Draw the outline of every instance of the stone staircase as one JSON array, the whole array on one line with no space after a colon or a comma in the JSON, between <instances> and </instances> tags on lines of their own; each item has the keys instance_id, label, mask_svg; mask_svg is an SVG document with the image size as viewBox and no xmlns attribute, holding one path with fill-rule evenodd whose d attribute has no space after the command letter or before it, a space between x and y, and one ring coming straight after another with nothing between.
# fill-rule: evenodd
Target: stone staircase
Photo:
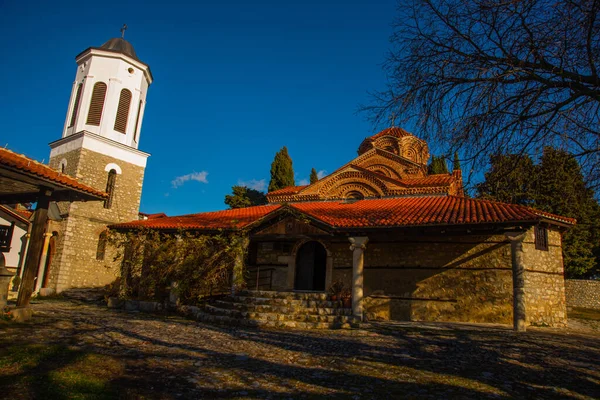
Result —
<instances>
[{"instance_id":1,"label":"stone staircase","mask_svg":"<svg viewBox=\"0 0 600 400\"><path fill-rule=\"evenodd\" d=\"M299 292L253 291L241 291L235 296L228 296L214 300L202 308L192 307L187 307L183 312L194 317L199 321L233 326L259 326L279 328L319 329L330 329L349 328L356 325L352 316L350 308L344 308L340 301L332 302L327 293Z\"/></svg>"}]
</instances>

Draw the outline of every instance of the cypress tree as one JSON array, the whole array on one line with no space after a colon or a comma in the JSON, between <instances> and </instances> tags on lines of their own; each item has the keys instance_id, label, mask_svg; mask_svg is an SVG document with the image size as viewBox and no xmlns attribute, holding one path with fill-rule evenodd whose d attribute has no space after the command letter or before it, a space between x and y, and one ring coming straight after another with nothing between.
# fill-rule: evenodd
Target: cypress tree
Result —
<instances>
[{"instance_id":1,"label":"cypress tree","mask_svg":"<svg viewBox=\"0 0 600 400\"><path fill-rule=\"evenodd\" d=\"M310 175L310 184L316 183L319 180L317 172L314 167L313 169L312 167Z\"/></svg>"},{"instance_id":2,"label":"cypress tree","mask_svg":"<svg viewBox=\"0 0 600 400\"><path fill-rule=\"evenodd\" d=\"M269 192L295 185L293 168L292 164L292 160L288 153L287 147L284 146L279 152L277 152L271 165L271 178L268 189Z\"/></svg>"},{"instance_id":3,"label":"cypress tree","mask_svg":"<svg viewBox=\"0 0 600 400\"><path fill-rule=\"evenodd\" d=\"M460 170L461 170L461 167L459 159L458 154L456 151L454 154L453 169L453 171Z\"/></svg>"},{"instance_id":4,"label":"cypress tree","mask_svg":"<svg viewBox=\"0 0 600 400\"><path fill-rule=\"evenodd\" d=\"M447 164L445 158L442 156L438 157L436 156L432 156L431 162L428 168L428 174L447 174L448 172Z\"/></svg>"}]
</instances>

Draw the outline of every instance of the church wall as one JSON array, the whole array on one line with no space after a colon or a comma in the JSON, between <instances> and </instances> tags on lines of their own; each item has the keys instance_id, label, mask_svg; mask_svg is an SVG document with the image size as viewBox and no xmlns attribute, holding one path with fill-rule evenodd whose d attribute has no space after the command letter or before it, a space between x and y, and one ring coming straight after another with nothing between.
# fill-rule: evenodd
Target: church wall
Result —
<instances>
[{"instance_id":1,"label":"church wall","mask_svg":"<svg viewBox=\"0 0 600 400\"><path fill-rule=\"evenodd\" d=\"M534 230L530 228L523 243L525 274L525 286L526 316L528 324L533 325L559 327L565 327L567 322L564 271L562 255L562 242L561 233L556 230L548 230L548 251L535 250Z\"/></svg>"},{"instance_id":2,"label":"church wall","mask_svg":"<svg viewBox=\"0 0 600 400\"><path fill-rule=\"evenodd\" d=\"M114 280L119 270L118 265L112 261L111 252L107 251L104 260L96 260L99 237L109 224L134 220L138 218L138 213L144 173L144 168L82 148L51 158L49 165L56 169L63 158L67 160L66 173L75 177L82 182L98 189L105 190L108 176L105 166L110 163L116 163L121 169L122 173L117 176L113 201L110 209L105 209L102 201L60 203L59 207L66 216L63 221L54 226L58 233L56 254L50 267L49 286L59 292L70 287L84 287L104 285Z\"/></svg>"}]
</instances>

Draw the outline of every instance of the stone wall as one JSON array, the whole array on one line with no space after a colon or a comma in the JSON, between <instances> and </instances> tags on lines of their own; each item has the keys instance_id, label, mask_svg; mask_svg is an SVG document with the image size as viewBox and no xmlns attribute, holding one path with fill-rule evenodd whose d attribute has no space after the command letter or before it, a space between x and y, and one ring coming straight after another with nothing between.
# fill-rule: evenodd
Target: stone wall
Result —
<instances>
[{"instance_id":1,"label":"stone wall","mask_svg":"<svg viewBox=\"0 0 600 400\"><path fill-rule=\"evenodd\" d=\"M101 286L113 281L119 272L119 264L112 261L114 250L108 249L103 260L97 260L96 256L100 235L109 224L134 220L138 217L144 172L144 168L85 149L78 149L50 159L49 166L57 169L62 159L68 160L65 173L75 177L81 182L101 190L106 190L108 172L104 170L107 164L116 163L123 172L117 176L111 209L105 209L102 201L58 203L63 215L63 221L50 223L49 230L58 232L56 251L49 272L49 287L59 292L71 287Z\"/></svg>"},{"instance_id":2,"label":"stone wall","mask_svg":"<svg viewBox=\"0 0 600 400\"><path fill-rule=\"evenodd\" d=\"M364 289L365 299L365 312L369 318L404 320L480 322L512 324L512 307L513 299L511 249L510 244L504 235L466 235L462 236L389 237L384 240L371 239L365 251ZM566 324L566 313L560 232L549 230L549 251L535 250L533 227L526 235L523 245L525 269L525 283L527 324L560 327ZM347 239L337 238L323 241L332 258L332 281L342 281L347 288L351 287L352 267L352 256ZM277 266L277 276L273 290L290 290L289 271L285 263L292 265L294 253L273 249L264 248L258 251L257 260L265 266Z\"/></svg>"},{"instance_id":3,"label":"stone wall","mask_svg":"<svg viewBox=\"0 0 600 400\"><path fill-rule=\"evenodd\" d=\"M582 280L568 279L565 281L566 297L566 302L568 307L575 307L595 309L600 309L600 280Z\"/></svg>"}]
</instances>

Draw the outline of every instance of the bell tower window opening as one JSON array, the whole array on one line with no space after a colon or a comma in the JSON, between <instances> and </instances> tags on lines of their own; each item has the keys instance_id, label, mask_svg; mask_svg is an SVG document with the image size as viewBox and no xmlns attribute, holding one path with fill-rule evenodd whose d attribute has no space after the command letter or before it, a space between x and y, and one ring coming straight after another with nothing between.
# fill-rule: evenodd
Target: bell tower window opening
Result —
<instances>
[{"instance_id":1,"label":"bell tower window opening","mask_svg":"<svg viewBox=\"0 0 600 400\"><path fill-rule=\"evenodd\" d=\"M111 169L108 174L108 176L106 188L106 193L108 194L108 198L105 200L104 204L104 208L109 209L110 209L113 201L116 182L117 171L115 169Z\"/></svg>"},{"instance_id":2,"label":"bell tower window opening","mask_svg":"<svg viewBox=\"0 0 600 400\"><path fill-rule=\"evenodd\" d=\"M90 106L86 124L92 125L99 126L101 120L105 99L107 89L107 85L103 82L97 82L94 86L92 94Z\"/></svg>"},{"instance_id":3,"label":"bell tower window opening","mask_svg":"<svg viewBox=\"0 0 600 400\"><path fill-rule=\"evenodd\" d=\"M136 120L134 132L134 141L137 142L138 140L138 132L139 122L142 106L143 105L142 100L140 100L136 118Z\"/></svg>"},{"instance_id":4,"label":"bell tower window opening","mask_svg":"<svg viewBox=\"0 0 600 400\"><path fill-rule=\"evenodd\" d=\"M74 126L75 122L79 109L82 91L83 84L79 83L77 87L77 89L73 106L70 123L69 122L68 128L70 128Z\"/></svg>"},{"instance_id":5,"label":"bell tower window opening","mask_svg":"<svg viewBox=\"0 0 600 400\"><path fill-rule=\"evenodd\" d=\"M127 124L128 120L130 104L131 104L132 94L128 89L121 90L117 111L114 127L114 131L115 130L122 133L126 133Z\"/></svg>"}]
</instances>

